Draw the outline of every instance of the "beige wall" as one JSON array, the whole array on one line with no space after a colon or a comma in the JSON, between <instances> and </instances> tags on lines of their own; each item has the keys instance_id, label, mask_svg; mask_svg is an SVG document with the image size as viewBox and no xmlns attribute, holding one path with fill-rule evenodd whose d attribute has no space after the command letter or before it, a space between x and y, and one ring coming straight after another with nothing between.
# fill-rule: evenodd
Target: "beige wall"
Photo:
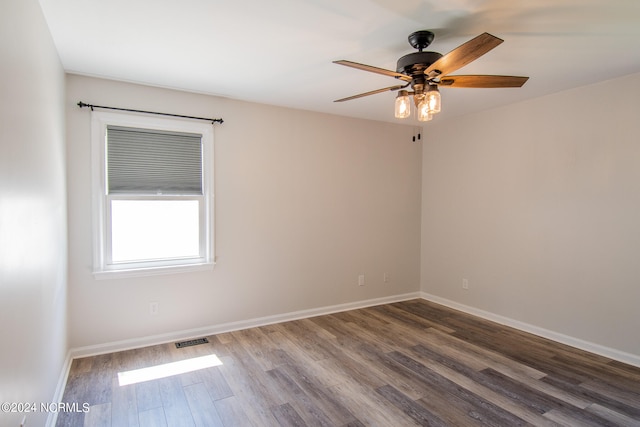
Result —
<instances>
[{"instance_id":1,"label":"beige wall","mask_svg":"<svg viewBox=\"0 0 640 427\"><path fill-rule=\"evenodd\" d=\"M70 341L73 348L120 341L377 298L419 291L420 227L421 143L411 142L415 128L268 106L213 97L71 75L67 76L67 107L70 249ZM79 100L90 103L209 117L224 117L225 123L215 126L215 215L217 264L214 271L137 278L94 280L91 265L90 110L76 107ZM149 316L149 302L159 302L159 315ZM357 277L364 272L367 285L359 288ZM384 271L390 274L390 282L383 283Z\"/></svg>"},{"instance_id":2,"label":"beige wall","mask_svg":"<svg viewBox=\"0 0 640 427\"><path fill-rule=\"evenodd\" d=\"M421 290L432 295L592 343L639 356L640 300L640 73L622 78L428 126L423 150L422 251ZM469 290L462 290L462 278L469 279Z\"/></svg>"},{"instance_id":3,"label":"beige wall","mask_svg":"<svg viewBox=\"0 0 640 427\"><path fill-rule=\"evenodd\" d=\"M66 327L66 280L67 270L64 117L64 74L37 0L0 1L0 300L0 402L51 402L63 369L67 350ZM0 426L18 426L24 414L0 413ZM44 426L47 413L27 413L27 426Z\"/></svg>"}]
</instances>

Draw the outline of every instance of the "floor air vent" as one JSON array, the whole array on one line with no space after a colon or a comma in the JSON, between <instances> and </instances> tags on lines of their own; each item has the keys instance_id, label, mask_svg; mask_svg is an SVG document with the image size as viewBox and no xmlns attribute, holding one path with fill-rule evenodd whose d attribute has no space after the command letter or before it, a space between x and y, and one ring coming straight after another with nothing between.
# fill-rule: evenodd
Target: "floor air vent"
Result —
<instances>
[{"instance_id":1,"label":"floor air vent","mask_svg":"<svg viewBox=\"0 0 640 427\"><path fill-rule=\"evenodd\" d=\"M199 338L197 339L189 340L175 343L176 348L180 348L197 345L207 343L209 342L207 338Z\"/></svg>"}]
</instances>

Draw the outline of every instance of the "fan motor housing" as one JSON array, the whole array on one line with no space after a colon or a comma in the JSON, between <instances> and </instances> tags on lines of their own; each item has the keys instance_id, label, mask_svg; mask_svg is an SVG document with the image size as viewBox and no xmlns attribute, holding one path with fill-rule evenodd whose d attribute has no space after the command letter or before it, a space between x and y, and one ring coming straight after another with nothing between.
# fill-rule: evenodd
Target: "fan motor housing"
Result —
<instances>
[{"instance_id":1,"label":"fan motor housing","mask_svg":"<svg viewBox=\"0 0 640 427\"><path fill-rule=\"evenodd\" d=\"M443 55L437 52L431 52L415 52L405 55L398 59L397 64L396 72L405 74L411 76L422 74L428 67L443 56Z\"/></svg>"}]
</instances>

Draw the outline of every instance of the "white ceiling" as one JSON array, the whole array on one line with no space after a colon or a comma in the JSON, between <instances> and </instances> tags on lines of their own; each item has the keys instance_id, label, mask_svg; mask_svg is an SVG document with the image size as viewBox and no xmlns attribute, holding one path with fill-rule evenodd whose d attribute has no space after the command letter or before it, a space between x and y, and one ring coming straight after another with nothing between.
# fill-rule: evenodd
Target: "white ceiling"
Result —
<instances>
[{"instance_id":1,"label":"white ceiling","mask_svg":"<svg viewBox=\"0 0 640 427\"><path fill-rule=\"evenodd\" d=\"M415 30L431 29L437 37L427 50L445 53L485 31L504 39L504 43L474 62L459 70L457 74L497 74L530 76L530 80L520 89L442 89L443 112L434 120L442 120L482 109L519 101L640 71L640 0L209 0L39 0L65 70L69 72L197 92L262 103L392 122L395 93L387 92L342 103L331 102L344 97L398 84L393 78L332 64L333 60L344 59L393 70L398 57L414 51L406 37ZM98 98L85 102L101 103Z\"/></svg>"}]
</instances>

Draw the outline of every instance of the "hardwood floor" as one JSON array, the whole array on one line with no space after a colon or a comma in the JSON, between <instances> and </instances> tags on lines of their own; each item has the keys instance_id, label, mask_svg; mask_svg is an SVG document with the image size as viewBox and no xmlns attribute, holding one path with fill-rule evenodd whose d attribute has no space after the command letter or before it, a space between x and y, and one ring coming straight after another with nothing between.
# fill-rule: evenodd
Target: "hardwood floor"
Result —
<instances>
[{"instance_id":1,"label":"hardwood floor","mask_svg":"<svg viewBox=\"0 0 640 427\"><path fill-rule=\"evenodd\" d=\"M376 426L456 426L479 425L502 426L640 426L640 369L493 323L422 300L412 300L211 336L208 343L176 350L174 343L74 360L64 395L65 402L91 405L88 412L59 412L57 426ZM117 372L192 358L210 354L218 355L221 365L175 376L123 386L118 385Z\"/></svg>"}]
</instances>

